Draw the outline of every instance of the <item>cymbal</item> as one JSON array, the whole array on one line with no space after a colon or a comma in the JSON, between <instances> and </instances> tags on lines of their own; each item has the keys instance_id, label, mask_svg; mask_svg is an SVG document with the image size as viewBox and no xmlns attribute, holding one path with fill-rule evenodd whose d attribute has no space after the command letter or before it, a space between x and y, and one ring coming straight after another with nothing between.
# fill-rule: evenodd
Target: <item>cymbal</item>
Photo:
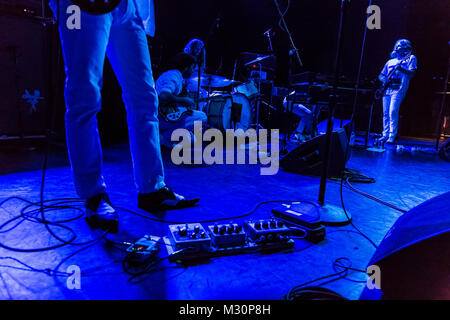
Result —
<instances>
[{"instance_id":1,"label":"cymbal","mask_svg":"<svg viewBox=\"0 0 450 320\"><path fill-rule=\"evenodd\" d=\"M200 78L200 85L203 87L212 87L216 88L225 87L230 85L233 83L238 82L227 78L220 76L215 75L203 74ZM191 78L192 80L197 82L198 80L198 76L196 76Z\"/></svg>"},{"instance_id":2,"label":"cymbal","mask_svg":"<svg viewBox=\"0 0 450 320\"><path fill-rule=\"evenodd\" d=\"M255 59L251 61L244 64L244 66L247 66L253 64L253 63L261 61L273 56L274 55L265 55L267 56L262 56Z\"/></svg>"}]
</instances>

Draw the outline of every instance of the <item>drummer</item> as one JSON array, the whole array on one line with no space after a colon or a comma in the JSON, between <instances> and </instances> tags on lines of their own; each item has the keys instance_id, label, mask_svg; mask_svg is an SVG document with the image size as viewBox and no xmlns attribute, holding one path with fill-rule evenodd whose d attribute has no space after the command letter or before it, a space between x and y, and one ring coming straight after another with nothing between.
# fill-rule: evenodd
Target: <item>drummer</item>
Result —
<instances>
[{"instance_id":1,"label":"drummer","mask_svg":"<svg viewBox=\"0 0 450 320\"><path fill-rule=\"evenodd\" d=\"M184 80L189 79L192 75L196 61L194 57L185 53L179 53L173 59L171 65L171 69L163 73L157 80L155 85L158 95L160 104L159 109L160 115L166 115L170 113L175 113L180 110L187 109L187 112L183 112L183 116L177 121L167 121L163 116L160 122L160 139L162 145L170 148L174 145L171 141L171 135L174 130L180 128L187 129L192 132L194 127L194 121L201 121L206 124L207 117L205 113L199 110L195 110L196 104L194 99L186 95L185 89L183 84Z\"/></svg>"}]
</instances>

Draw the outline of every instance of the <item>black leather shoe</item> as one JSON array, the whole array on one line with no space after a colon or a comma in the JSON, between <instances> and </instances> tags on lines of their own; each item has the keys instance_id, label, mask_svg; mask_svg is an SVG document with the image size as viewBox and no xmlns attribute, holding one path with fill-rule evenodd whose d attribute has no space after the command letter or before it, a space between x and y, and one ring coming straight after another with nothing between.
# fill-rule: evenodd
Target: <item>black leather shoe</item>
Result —
<instances>
[{"instance_id":1,"label":"black leather shoe","mask_svg":"<svg viewBox=\"0 0 450 320\"><path fill-rule=\"evenodd\" d=\"M149 212L155 212L171 210L187 208L195 206L199 202L199 198L187 200L184 197L173 192L169 187L166 186L155 192L143 194L138 194L138 206L139 208Z\"/></svg>"},{"instance_id":2,"label":"black leather shoe","mask_svg":"<svg viewBox=\"0 0 450 320\"><path fill-rule=\"evenodd\" d=\"M112 206L112 205L107 194L99 194L86 200L86 212L87 216L86 220L89 225L92 229L101 229L108 232L113 233L118 233L119 218L117 213Z\"/></svg>"}]
</instances>

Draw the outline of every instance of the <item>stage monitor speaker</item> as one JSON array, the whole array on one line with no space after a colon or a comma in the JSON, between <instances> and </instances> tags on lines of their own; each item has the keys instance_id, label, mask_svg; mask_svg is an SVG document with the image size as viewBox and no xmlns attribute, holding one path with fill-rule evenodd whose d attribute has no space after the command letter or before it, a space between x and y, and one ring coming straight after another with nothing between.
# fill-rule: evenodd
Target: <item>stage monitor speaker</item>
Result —
<instances>
[{"instance_id":1,"label":"stage monitor speaker","mask_svg":"<svg viewBox=\"0 0 450 320\"><path fill-rule=\"evenodd\" d=\"M424 202L406 213L399 218L385 236L368 265L377 265L380 269L382 299L403 299L407 300L426 299L450 300L450 217L449 213L450 201L450 191Z\"/></svg>"},{"instance_id":2,"label":"stage monitor speaker","mask_svg":"<svg viewBox=\"0 0 450 320\"><path fill-rule=\"evenodd\" d=\"M441 147L440 147L439 151L439 155L443 160L448 161L450 162L450 137L446 142L445 141Z\"/></svg>"},{"instance_id":3,"label":"stage monitor speaker","mask_svg":"<svg viewBox=\"0 0 450 320\"><path fill-rule=\"evenodd\" d=\"M290 152L280 160L280 165L284 171L311 176L320 176L322 172L326 142L326 135L323 133L305 142ZM343 127L339 127L340 120L335 120L331 141L331 148L329 156L328 177L340 177L350 156L351 152L348 145L350 136L352 131L352 125L350 121L344 121ZM326 120L317 127L326 127Z\"/></svg>"}]
</instances>

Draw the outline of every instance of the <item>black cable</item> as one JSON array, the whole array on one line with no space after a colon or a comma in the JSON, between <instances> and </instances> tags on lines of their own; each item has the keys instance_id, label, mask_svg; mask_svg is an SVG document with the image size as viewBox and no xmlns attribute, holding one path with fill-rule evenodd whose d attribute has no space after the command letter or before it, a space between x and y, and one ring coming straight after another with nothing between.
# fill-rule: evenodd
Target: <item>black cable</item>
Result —
<instances>
[{"instance_id":1,"label":"black cable","mask_svg":"<svg viewBox=\"0 0 450 320\"><path fill-rule=\"evenodd\" d=\"M130 281L130 282L136 278L149 273L153 267L157 265L163 261L169 258L172 255L167 255L146 265L144 268L144 270L139 272L134 273L129 270L130 269L125 269L124 263L125 265L125 259L123 264L124 268L124 271L130 275L132 276L127 280Z\"/></svg>"},{"instance_id":2,"label":"black cable","mask_svg":"<svg viewBox=\"0 0 450 320\"><path fill-rule=\"evenodd\" d=\"M349 181L346 181L346 184L349 189L372 200L373 200L387 206L400 212L405 213L407 212L407 210L400 208L396 206L378 198L362 191L357 189L351 185Z\"/></svg>"},{"instance_id":3,"label":"black cable","mask_svg":"<svg viewBox=\"0 0 450 320\"><path fill-rule=\"evenodd\" d=\"M367 274L364 270L353 268L350 259L344 257L340 257L333 261L333 268L336 272L335 273L320 277L296 286L290 289L283 297L286 300L347 300L346 298L335 292L329 289L323 288L321 287L323 286L341 279L345 279L350 281L363 282L350 279L347 278L349 270ZM315 286L306 286L315 282L327 279L327 280ZM344 269L338 272L338 268ZM345 261L347 265L341 263Z\"/></svg>"},{"instance_id":4,"label":"black cable","mask_svg":"<svg viewBox=\"0 0 450 320\"><path fill-rule=\"evenodd\" d=\"M44 224L47 229L53 237L61 243L52 246L40 248L26 248L28 249L11 247L3 243L0 243L0 247L11 251L20 252L41 252L56 249L66 245L84 245L92 243L99 239L103 238L104 234L99 238L79 243L75 243L76 235L75 231L62 223L76 220L82 217L84 213L75 217L70 218L63 220L54 222L46 220L42 214L40 219L38 214L47 211L54 211L60 209L70 209L81 210L79 207L67 204L81 202L81 200L72 198L46 200L34 203L26 199L14 196L0 202L0 206L2 206L8 201L15 199L25 202L27 205L20 210L20 214L9 219L0 225L0 233L6 233L16 228L25 221L41 224ZM53 226L58 227L70 232L72 236L69 240L65 240L58 236L51 230L49 226ZM20 220L7 230L3 230L4 228L17 220ZM38 207L38 209L33 209L33 207Z\"/></svg>"},{"instance_id":5,"label":"black cable","mask_svg":"<svg viewBox=\"0 0 450 320\"><path fill-rule=\"evenodd\" d=\"M348 214L345 208L343 196L343 179L341 179L340 188L340 193L341 205L344 212L346 216L349 220L352 227L360 234L365 238L376 248L378 248L378 246L365 234L357 228L353 221L349 219L348 215ZM348 181L347 179L346 181Z\"/></svg>"},{"instance_id":6,"label":"black cable","mask_svg":"<svg viewBox=\"0 0 450 320\"><path fill-rule=\"evenodd\" d=\"M287 294L283 295L285 300L295 300L302 296L303 290L310 290L311 287L305 287L308 285L315 282L331 278L331 280L328 280L314 287L320 287L326 284L336 281L340 279L345 278L348 272L348 268L344 268L344 270L335 273L320 277L315 279L296 286L290 289ZM338 262L345 259L348 260L350 265L347 267L351 267L351 262L346 258L339 258L334 261L333 266Z\"/></svg>"},{"instance_id":7,"label":"black cable","mask_svg":"<svg viewBox=\"0 0 450 320\"><path fill-rule=\"evenodd\" d=\"M282 18L281 16L278 22L278 26L281 27L279 28L285 32L287 32L282 25L282 23L281 23L283 18L284 18L288 11L290 7L290 4L291 0L288 0L287 3L285 11L283 12L280 11L280 12L282 16Z\"/></svg>"},{"instance_id":8,"label":"black cable","mask_svg":"<svg viewBox=\"0 0 450 320\"><path fill-rule=\"evenodd\" d=\"M246 213L241 215L229 217L208 220L194 221L173 221L160 219L145 215L139 213L125 208L119 207L115 207L116 209L124 211L141 217L147 219L158 222L164 223L175 224L198 223L209 223L222 221L227 220L233 220L242 218L250 216L255 213L257 209L263 205L271 203L293 203L297 202L302 203L307 203L312 205L318 210L317 204L309 201L299 200L270 200L268 201L264 201L257 203L253 209Z\"/></svg>"}]
</instances>

